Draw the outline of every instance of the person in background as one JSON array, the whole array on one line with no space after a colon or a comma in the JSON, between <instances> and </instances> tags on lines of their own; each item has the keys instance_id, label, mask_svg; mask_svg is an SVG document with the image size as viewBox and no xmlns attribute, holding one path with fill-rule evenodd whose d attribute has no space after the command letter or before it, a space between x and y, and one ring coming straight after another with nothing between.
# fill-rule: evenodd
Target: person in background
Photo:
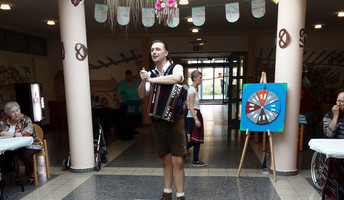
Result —
<instances>
[{"instance_id":1,"label":"person in background","mask_svg":"<svg viewBox=\"0 0 344 200\"><path fill-rule=\"evenodd\" d=\"M25 169L25 174L28 178L27 185L31 185L34 183L33 172L33 155L38 153L42 151L43 145L42 141L40 139L37 135L34 129L31 119L23 114L21 112L19 104L16 102L9 102L4 105L4 110L7 115L5 118L1 119L0 124L1 129L0 136L11 137L33 137L33 143L31 146L18 149L17 152L19 158L24 163Z\"/></svg>"},{"instance_id":2,"label":"person in background","mask_svg":"<svg viewBox=\"0 0 344 200\"><path fill-rule=\"evenodd\" d=\"M312 133L313 135L315 130L314 127L314 112L316 107L316 103L312 97L311 92L311 83L307 77L308 69L307 65L303 65L302 70L302 82L301 86L300 107L300 115L304 115L306 119L307 123L308 124L305 124L303 145L304 145L308 146L308 142L312 137Z\"/></svg>"},{"instance_id":3,"label":"person in background","mask_svg":"<svg viewBox=\"0 0 344 200\"><path fill-rule=\"evenodd\" d=\"M155 145L163 164L164 184L164 191L161 200L172 200L172 189L173 177L175 183L177 200L185 200L184 191L184 180L185 178L183 158L185 154L185 144L184 116L182 114L172 122L166 121L158 118L152 117L152 126L153 138ZM151 57L156 66L155 69L158 73L158 77L151 77L152 72L147 72L144 68L139 72L142 80L139 87L138 92L141 99L143 98L151 92L150 84L180 84L184 79L183 67L179 64L175 65L172 71L172 74L164 75L165 72L171 64L167 59L168 53L168 48L165 42L158 40L152 42L150 53L151 51Z\"/></svg>"},{"instance_id":4,"label":"person in background","mask_svg":"<svg viewBox=\"0 0 344 200\"><path fill-rule=\"evenodd\" d=\"M140 114L139 107L141 103L140 99L138 95L138 90L139 84L137 80L133 79L132 72L131 70L126 70L125 75L125 80L121 81L117 89L117 93L121 94L120 95L121 101L121 116L125 116L126 117L122 119L126 127L124 130L121 130L122 133L120 133L123 138L125 136L122 134L135 134L139 135L139 134L136 129L139 123L140 119ZM131 132L129 133L123 133L125 132Z\"/></svg>"},{"instance_id":5,"label":"person in background","mask_svg":"<svg viewBox=\"0 0 344 200\"><path fill-rule=\"evenodd\" d=\"M204 128L203 119L200 110L200 103L199 105L200 100L197 91L198 86L202 83L202 73L197 70L196 70L191 73L191 80L194 82L190 86L188 90L187 101L187 106L188 112L186 118L186 130L188 134L191 134L190 139L190 140L187 144L187 150L192 147L193 147L193 158L192 165L197 167L202 166L206 166L206 164L199 160L199 156L200 146L204 141Z\"/></svg>"},{"instance_id":6,"label":"person in background","mask_svg":"<svg viewBox=\"0 0 344 200\"><path fill-rule=\"evenodd\" d=\"M344 91L342 91L338 94L337 98L336 103L328 113L326 113L323 119L323 131L325 135L326 136L330 138L344 139Z\"/></svg>"}]
</instances>

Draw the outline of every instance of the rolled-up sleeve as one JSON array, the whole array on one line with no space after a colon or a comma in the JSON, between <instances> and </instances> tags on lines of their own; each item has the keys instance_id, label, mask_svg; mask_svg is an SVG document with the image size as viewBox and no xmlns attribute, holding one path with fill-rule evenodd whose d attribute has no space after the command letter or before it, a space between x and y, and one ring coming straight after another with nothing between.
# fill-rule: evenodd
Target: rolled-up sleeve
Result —
<instances>
[{"instance_id":1,"label":"rolled-up sleeve","mask_svg":"<svg viewBox=\"0 0 344 200\"><path fill-rule=\"evenodd\" d=\"M335 136L336 134L337 128L338 130L338 125L332 123L332 118L327 114L326 113L323 119L323 129L324 135L331 138Z\"/></svg>"},{"instance_id":2,"label":"rolled-up sleeve","mask_svg":"<svg viewBox=\"0 0 344 200\"><path fill-rule=\"evenodd\" d=\"M182 78L181 82L185 81L184 80L184 75L183 66L179 64L177 64L173 69L173 75L177 74L181 76Z\"/></svg>"}]
</instances>

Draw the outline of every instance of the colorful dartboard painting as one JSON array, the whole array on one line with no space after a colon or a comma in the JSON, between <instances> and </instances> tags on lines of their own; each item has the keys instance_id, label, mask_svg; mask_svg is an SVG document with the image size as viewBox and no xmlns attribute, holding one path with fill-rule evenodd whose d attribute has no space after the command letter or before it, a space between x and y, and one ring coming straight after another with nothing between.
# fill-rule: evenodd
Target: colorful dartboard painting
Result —
<instances>
[{"instance_id":1,"label":"colorful dartboard painting","mask_svg":"<svg viewBox=\"0 0 344 200\"><path fill-rule=\"evenodd\" d=\"M260 84L244 84L243 89L240 130L245 131L248 129L251 131L265 132L269 130L272 132L284 132L284 126L286 98L287 84L285 83L262 83Z\"/></svg>"}]
</instances>

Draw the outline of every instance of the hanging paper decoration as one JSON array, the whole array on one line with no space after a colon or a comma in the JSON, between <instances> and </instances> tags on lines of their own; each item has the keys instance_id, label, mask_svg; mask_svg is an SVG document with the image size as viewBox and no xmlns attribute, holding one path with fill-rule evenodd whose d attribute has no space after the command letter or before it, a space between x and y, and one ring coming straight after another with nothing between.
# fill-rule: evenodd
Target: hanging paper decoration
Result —
<instances>
[{"instance_id":1,"label":"hanging paper decoration","mask_svg":"<svg viewBox=\"0 0 344 200\"><path fill-rule=\"evenodd\" d=\"M154 8L142 8L142 24L146 27L152 27L154 25L155 21L155 13Z\"/></svg>"},{"instance_id":2,"label":"hanging paper decoration","mask_svg":"<svg viewBox=\"0 0 344 200\"><path fill-rule=\"evenodd\" d=\"M96 21L100 23L104 23L107 19L107 15L108 7L106 4L102 4L96 3L95 6L94 13L94 17Z\"/></svg>"},{"instance_id":3,"label":"hanging paper decoration","mask_svg":"<svg viewBox=\"0 0 344 200\"><path fill-rule=\"evenodd\" d=\"M239 18L240 14L239 13L239 3L237 2L233 2L235 3L227 3L225 6L226 17L227 21L228 21L232 23L236 22Z\"/></svg>"},{"instance_id":4,"label":"hanging paper decoration","mask_svg":"<svg viewBox=\"0 0 344 200\"><path fill-rule=\"evenodd\" d=\"M172 19L171 24L168 20L167 23L170 28L174 28L178 26L179 24L179 7L178 9L177 7L176 12L173 18Z\"/></svg>"},{"instance_id":5,"label":"hanging paper decoration","mask_svg":"<svg viewBox=\"0 0 344 200\"><path fill-rule=\"evenodd\" d=\"M203 6L201 7L193 7L192 10L192 16L193 24L196 26L202 26L204 24L205 20L205 7Z\"/></svg>"},{"instance_id":6,"label":"hanging paper decoration","mask_svg":"<svg viewBox=\"0 0 344 200\"><path fill-rule=\"evenodd\" d=\"M129 22L130 11L129 7L119 6L117 8L117 21L120 25L124 26L128 24Z\"/></svg>"},{"instance_id":7,"label":"hanging paper decoration","mask_svg":"<svg viewBox=\"0 0 344 200\"><path fill-rule=\"evenodd\" d=\"M259 18L263 17L265 14L265 0L252 0L251 2L252 14L254 17Z\"/></svg>"},{"instance_id":8,"label":"hanging paper decoration","mask_svg":"<svg viewBox=\"0 0 344 200\"><path fill-rule=\"evenodd\" d=\"M178 4L177 4L176 0L157 0L155 6L156 17L158 18L159 25L161 22L165 25L167 25L167 23L172 23L173 17L175 16Z\"/></svg>"}]
</instances>

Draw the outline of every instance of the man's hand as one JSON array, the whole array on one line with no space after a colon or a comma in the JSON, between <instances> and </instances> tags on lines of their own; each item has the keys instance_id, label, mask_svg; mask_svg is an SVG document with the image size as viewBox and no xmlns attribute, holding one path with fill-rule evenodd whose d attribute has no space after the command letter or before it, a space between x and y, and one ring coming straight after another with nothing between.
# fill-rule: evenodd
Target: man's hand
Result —
<instances>
[{"instance_id":1,"label":"man's hand","mask_svg":"<svg viewBox=\"0 0 344 200\"><path fill-rule=\"evenodd\" d=\"M144 66L141 71L140 69L140 76L142 80L147 80L149 77L148 73L145 69Z\"/></svg>"},{"instance_id":2,"label":"man's hand","mask_svg":"<svg viewBox=\"0 0 344 200\"><path fill-rule=\"evenodd\" d=\"M334 105L332 108L332 112L334 116L339 116L339 112L340 108L338 105Z\"/></svg>"}]
</instances>

